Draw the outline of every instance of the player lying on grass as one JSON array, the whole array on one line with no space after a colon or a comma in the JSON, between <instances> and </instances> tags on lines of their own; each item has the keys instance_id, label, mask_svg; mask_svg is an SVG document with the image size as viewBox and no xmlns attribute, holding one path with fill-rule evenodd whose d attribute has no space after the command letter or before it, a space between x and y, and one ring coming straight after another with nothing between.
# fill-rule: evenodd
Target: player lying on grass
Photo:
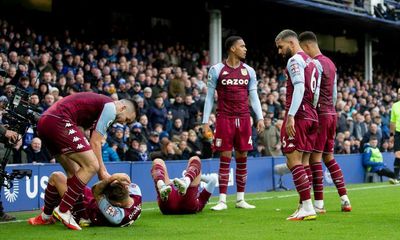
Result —
<instances>
[{"instance_id":1,"label":"player lying on grass","mask_svg":"<svg viewBox=\"0 0 400 240\"><path fill-rule=\"evenodd\" d=\"M91 188L86 187L83 194L78 197L75 204L72 209L72 212L76 222L80 223L81 226L95 225L100 226L127 226L132 224L140 217L142 198L140 188L135 184L131 183L129 176L123 173L116 173L107 178L100 181ZM45 193L44 206L42 213L35 217L28 219L28 223L32 225L43 225L54 224L56 220L52 215L54 208L59 205L62 197L67 189L67 177L61 172L55 172L51 174ZM81 230L80 227L73 230Z\"/></svg>"},{"instance_id":2,"label":"player lying on grass","mask_svg":"<svg viewBox=\"0 0 400 240\"><path fill-rule=\"evenodd\" d=\"M163 214L193 214L202 211L212 194L217 182L217 177L212 175L209 176L201 175L201 160L195 156L190 158L183 178L176 178L171 181L168 175L166 164L162 159L156 158L153 162L151 173L156 187L158 203L160 209ZM205 188L199 193L199 186L201 181L205 182L206 184Z\"/></svg>"}]
</instances>

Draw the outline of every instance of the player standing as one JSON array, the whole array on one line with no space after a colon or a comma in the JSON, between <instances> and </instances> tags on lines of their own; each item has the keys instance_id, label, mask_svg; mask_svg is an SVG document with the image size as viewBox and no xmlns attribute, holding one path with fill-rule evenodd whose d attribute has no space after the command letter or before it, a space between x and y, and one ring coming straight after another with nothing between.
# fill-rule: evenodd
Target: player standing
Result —
<instances>
[{"instance_id":1,"label":"player standing","mask_svg":"<svg viewBox=\"0 0 400 240\"><path fill-rule=\"evenodd\" d=\"M295 213L287 218L287 220L311 220L316 219L316 213L312 204L310 192L310 183L302 163L302 158L308 157L302 153L311 153L316 136L318 124L318 116L315 108L318 100L318 86L319 76L318 71L312 59L304 53L299 44L297 34L291 30L284 30L277 35L275 41L279 54L288 59L286 70L288 77L286 85L287 91L287 99L285 108L286 114L281 132L282 151L286 155L288 168L292 171L293 180L300 197L301 205Z\"/></svg>"},{"instance_id":2,"label":"player standing","mask_svg":"<svg viewBox=\"0 0 400 240\"><path fill-rule=\"evenodd\" d=\"M215 90L217 91L218 98L215 135L213 141L213 150L221 152L220 156L219 177L219 187L220 195L218 204L210 209L217 211L227 209L226 200L227 187L229 178L229 171L233 148L235 150L236 166L237 199L236 208L255 208L255 206L248 204L244 199L244 194L247 177L247 152L253 149L251 136L252 136L249 105L249 98L257 119L257 129L259 133L263 130L264 126L261 107L257 92L257 81L256 74L253 68L242 62L245 59L247 50L243 39L238 36L231 36L225 40L225 47L228 53L228 57L226 61L212 66L208 72L207 93L204 109L203 122L203 127L205 134L210 133L209 118L213 107Z\"/></svg>"},{"instance_id":3,"label":"player standing","mask_svg":"<svg viewBox=\"0 0 400 240\"><path fill-rule=\"evenodd\" d=\"M335 64L327 57L322 54L319 48L316 35L312 32L307 31L299 34L299 39L301 47L308 55L317 61L317 67L319 68L321 75L320 94L317 108L319 124L318 129L318 136L315 142L314 150L310 158L310 167L306 162L306 166L312 173L314 196L315 200L314 205L316 212L325 213L323 198L323 172L321 160L322 158L330 173L339 195L341 199L341 207L342 211L347 212L351 211L350 199L348 198L342 171L333 156L336 131L336 125L337 117L335 108L337 97L337 77Z\"/></svg>"}]
</instances>

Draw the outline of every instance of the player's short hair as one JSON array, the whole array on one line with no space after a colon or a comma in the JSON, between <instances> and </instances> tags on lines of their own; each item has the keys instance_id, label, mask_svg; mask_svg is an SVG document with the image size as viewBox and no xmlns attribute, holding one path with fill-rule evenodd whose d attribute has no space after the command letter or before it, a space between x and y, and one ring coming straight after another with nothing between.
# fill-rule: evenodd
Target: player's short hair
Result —
<instances>
[{"instance_id":1,"label":"player's short hair","mask_svg":"<svg viewBox=\"0 0 400 240\"><path fill-rule=\"evenodd\" d=\"M115 184L110 184L106 186L103 192L106 197L109 201L118 202L120 202L124 200L129 196L129 192L127 188L125 188L122 184L118 183L113 183Z\"/></svg>"},{"instance_id":2,"label":"player's short hair","mask_svg":"<svg viewBox=\"0 0 400 240\"><path fill-rule=\"evenodd\" d=\"M139 114L139 108L137 102L132 99L121 99L122 102L128 107L128 111L135 112L136 114L136 118L138 118Z\"/></svg>"},{"instance_id":3,"label":"player's short hair","mask_svg":"<svg viewBox=\"0 0 400 240\"><path fill-rule=\"evenodd\" d=\"M295 31L288 29L286 29L282 31L276 36L275 41L276 42L280 40L284 40L290 37L292 37L298 39L298 37L296 33L297 32L293 32Z\"/></svg>"},{"instance_id":4,"label":"player's short hair","mask_svg":"<svg viewBox=\"0 0 400 240\"><path fill-rule=\"evenodd\" d=\"M308 41L317 42L317 37L313 32L309 31L304 31L306 32L302 32L299 36L299 41L301 42Z\"/></svg>"},{"instance_id":5,"label":"player's short hair","mask_svg":"<svg viewBox=\"0 0 400 240\"><path fill-rule=\"evenodd\" d=\"M231 47L238 41L243 39L242 37L238 36L232 36L228 37L225 41L225 48L227 52L229 52Z\"/></svg>"}]
</instances>

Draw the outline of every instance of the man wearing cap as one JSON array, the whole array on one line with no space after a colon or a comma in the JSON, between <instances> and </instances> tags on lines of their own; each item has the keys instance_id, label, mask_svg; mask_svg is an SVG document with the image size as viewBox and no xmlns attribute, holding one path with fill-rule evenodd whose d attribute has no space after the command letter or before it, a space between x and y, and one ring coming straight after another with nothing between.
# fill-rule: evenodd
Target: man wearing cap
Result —
<instances>
[{"instance_id":1,"label":"man wearing cap","mask_svg":"<svg viewBox=\"0 0 400 240\"><path fill-rule=\"evenodd\" d=\"M136 139L140 142L147 142L147 138L146 137L142 131L142 124L139 122L135 122L132 126L131 130L131 134L130 138L132 139Z\"/></svg>"},{"instance_id":2,"label":"man wearing cap","mask_svg":"<svg viewBox=\"0 0 400 240\"><path fill-rule=\"evenodd\" d=\"M160 151L161 149L160 141L159 137L159 133L156 131L151 131L149 136L147 148L149 153L156 151Z\"/></svg>"},{"instance_id":3,"label":"man wearing cap","mask_svg":"<svg viewBox=\"0 0 400 240\"><path fill-rule=\"evenodd\" d=\"M391 112L390 123L390 141L395 143L394 144L394 150L395 154L394 167L395 178L399 180L400 166L400 100L400 87L398 90L397 96L398 100L397 102L393 104Z\"/></svg>"}]
</instances>

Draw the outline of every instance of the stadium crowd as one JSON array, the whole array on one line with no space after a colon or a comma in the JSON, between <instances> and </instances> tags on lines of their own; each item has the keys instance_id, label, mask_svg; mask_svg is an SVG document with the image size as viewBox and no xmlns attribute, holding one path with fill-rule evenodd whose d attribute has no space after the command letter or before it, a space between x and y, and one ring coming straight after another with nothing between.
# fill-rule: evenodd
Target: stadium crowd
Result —
<instances>
[{"instance_id":1,"label":"stadium crowd","mask_svg":"<svg viewBox=\"0 0 400 240\"><path fill-rule=\"evenodd\" d=\"M28 27L15 26L4 20L0 20L0 65L7 73L5 77L0 76L0 95L10 97L17 86L32 94L30 99L31 103L43 112L61 98L77 92L96 92L117 99L130 98L136 101L139 107L138 121L130 125L114 124L103 144L103 153L104 161L147 161L160 156L167 160L188 159L193 156L204 158L213 157L210 141L203 137L201 126L202 113L207 89L207 72L210 65L207 50L190 49L183 44L166 45L166 43L141 40L116 39L112 41L86 41L66 31L62 37L41 34ZM336 106L338 121L335 153L347 154L362 152L363 146L373 136L377 138L381 151L391 151L393 143L389 142L390 107L397 99L396 89L400 86L400 78L376 66L373 82L363 81L361 66L354 65L341 54L328 54L335 60L338 67L338 97ZM259 60L249 56L251 66L255 67L258 77L258 91L266 126L265 130L259 135L253 125L253 151L249 152L249 156L260 156L281 155L279 136L285 111L284 107L286 96L284 65L280 66L274 61L276 52L272 51ZM26 162L23 152L28 152L30 162L54 162L47 153L37 154L35 142L41 141L35 133L27 133L23 139L22 147L14 150L14 163ZM210 119L210 127L215 124L215 114Z\"/></svg>"}]
</instances>

